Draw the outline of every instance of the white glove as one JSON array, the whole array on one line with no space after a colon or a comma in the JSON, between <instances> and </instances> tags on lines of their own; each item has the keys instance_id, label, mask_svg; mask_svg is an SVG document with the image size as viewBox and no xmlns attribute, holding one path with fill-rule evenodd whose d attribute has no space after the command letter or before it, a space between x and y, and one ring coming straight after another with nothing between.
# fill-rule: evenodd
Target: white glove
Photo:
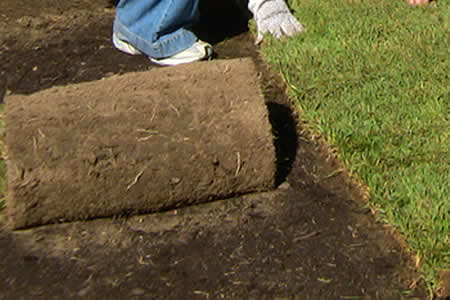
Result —
<instances>
[{"instance_id":1,"label":"white glove","mask_svg":"<svg viewBox=\"0 0 450 300\"><path fill-rule=\"evenodd\" d=\"M263 39L263 34L270 33L275 37L280 38L283 36L290 36L305 31L304 26L298 22L298 21L290 12L284 0L249 0L248 8L253 14L257 27L258 34L257 37L256 44L260 43Z\"/></svg>"}]
</instances>

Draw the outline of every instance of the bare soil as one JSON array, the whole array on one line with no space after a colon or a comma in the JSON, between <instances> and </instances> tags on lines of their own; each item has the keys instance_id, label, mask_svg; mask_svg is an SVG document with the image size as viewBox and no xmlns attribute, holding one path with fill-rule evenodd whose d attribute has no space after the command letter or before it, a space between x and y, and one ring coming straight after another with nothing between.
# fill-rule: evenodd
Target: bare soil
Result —
<instances>
[{"instance_id":1,"label":"bare soil","mask_svg":"<svg viewBox=\"0 0 450 300\"><path fill-rule=\"evenodd\" d=\"M201 37L216 43L217 59L222 59L251 56L257 62L273 129L277 137L275 144L280 172L277 177L278 188L271 192L254 194L148 215L45 226L25 231L10 231L0 226L0 299L54 299L69 298L92 299L426 299L424 290L416 280L419 276L414 270L411 259L387 226L376 221L369 209L365 208L361 190L342 172L338 163L329 157L327 149L303 132L296 112L289 103L282 81L261 63L251 35L246 32L245 19L226 3L215 4L209 1L201 7L209 15L199 27ZM54 86L96 80L114 75L153 68L146 58L127 56L113 49L110 39L114 8L109 1L67 0L2 0L0 4L0 94L29 94ZM234 22L231 30L225 30L225 20L242 20Z\"/></svg>"}]
</instances>

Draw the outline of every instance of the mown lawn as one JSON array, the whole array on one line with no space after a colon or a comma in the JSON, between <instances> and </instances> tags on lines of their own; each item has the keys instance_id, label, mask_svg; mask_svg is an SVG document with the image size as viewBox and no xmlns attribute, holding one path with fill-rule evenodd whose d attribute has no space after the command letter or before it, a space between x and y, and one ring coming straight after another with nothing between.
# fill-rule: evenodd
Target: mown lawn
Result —
<instances>
[{"instance_id":1,"label":"mown lawn","mask_svg":"<svg viewBox=\"0 0 450 300\"><path fill-rule=\"evenodd\" d=\"M449 190L449 167L450 163L449 144L449 75L450 71L449 28L450 4L439 0L426 7L410 7L404 1L380 0L375 1L313 0L291 0L290 4L296 15L307 28L307 32L299 36L279 41L268 38L262 47L263 55L283 76L302 113L301 117L317 133L321 134L334 149L353 176L366 184L370 190L370 205L376 209L379 217L405 236L410 248L417 256L424 277L430 288L435 288L438 279L437 272L450 266L449 213L450 209Z\"/></svg>"}]
</instances>

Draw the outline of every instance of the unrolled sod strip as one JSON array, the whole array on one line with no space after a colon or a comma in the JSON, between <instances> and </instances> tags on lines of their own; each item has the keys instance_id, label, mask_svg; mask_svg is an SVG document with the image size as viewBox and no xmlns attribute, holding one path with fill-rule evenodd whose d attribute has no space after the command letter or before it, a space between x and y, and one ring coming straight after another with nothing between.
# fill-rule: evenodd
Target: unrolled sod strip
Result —
<instances>
[{"instance_id":1,"label":"unrolled sod strip","mask_svg":"<svg viewBox=\"0 0 450 300\"><path fill-rule=\"evenodd\" d=\"M6 98L6 107L7 197L6 219L10 227L17 229L44 224L111 216L154 212L227 197L248 192L268 190L274 186L276 160L271 127L254 65L249 58L235 60L204 62L165 68L155 68L149 71L116 76L93 82L52 88L29 96L14 95Z\"/></svg>"}]
</instances>

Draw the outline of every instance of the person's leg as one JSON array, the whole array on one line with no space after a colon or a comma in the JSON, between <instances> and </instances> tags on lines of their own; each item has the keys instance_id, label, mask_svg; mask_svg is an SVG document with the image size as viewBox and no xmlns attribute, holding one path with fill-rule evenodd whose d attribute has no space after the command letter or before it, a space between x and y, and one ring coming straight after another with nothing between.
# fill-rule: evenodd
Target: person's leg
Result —
<instances>
[{"instance_id":1,"label":"person's leg","mask_svg":"<svg viewBox=\"0 0 450 300\"><path fill-rule=\"evenodd\" d=\"M115 37L125 42L151 58L158 60L164 58L171 57L193 46L198 41L197 36L188 29L197 21L198 15L198 4L199 0L120 0L117 9L116 17L113 30Z\"/></svg>"}]
</instances>

